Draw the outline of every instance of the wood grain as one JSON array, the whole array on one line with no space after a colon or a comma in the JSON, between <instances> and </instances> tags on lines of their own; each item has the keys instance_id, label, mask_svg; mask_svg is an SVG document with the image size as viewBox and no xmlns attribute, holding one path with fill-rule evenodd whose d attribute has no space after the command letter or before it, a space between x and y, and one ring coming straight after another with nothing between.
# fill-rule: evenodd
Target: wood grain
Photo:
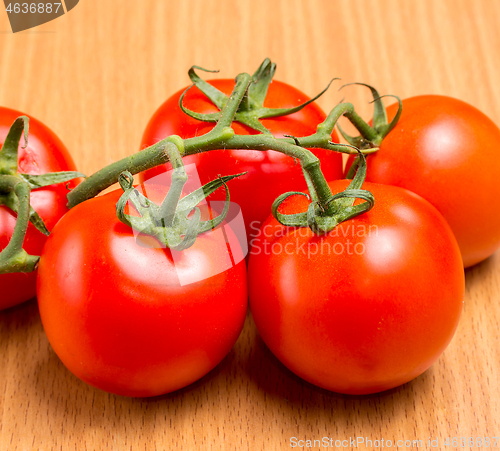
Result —
<instances>
[{"instance_id":1,"label":"wood grain","mask_svg":"<svg viewBox=\"0 0 500 451\"><path fill-rule=\"evenodd\" d=\"M310 95L320 91L333 76L343 78L336 85L360 80L378 87L380 92L404 97L426 93L451 95L473 104L500 124L500 27L500 3L496 0L308 0L140 0L81 0L76 8L59 19L28 31L12 35L6 14L0 11L0 104L29 113L50 126L70 149L80 169L88 174L113 161L137 151L142 131L153 112L170 94L188 84L187 69L194 64L221 70L221 76L230 77L240 72L252 72L267 55L279 65L276 78L297 86ZM289 450L291 437L306 439L365 437L371 440L421 440L425 450L429 439L440 439L440 446L446 437L470 437L499 436L500 310L500 256L496 255L466 272L467 287L464 312L454 340L439 360L421 377L397 389L371 396L345 396L321 390L295 377L272 356L257 334L250 316L234 349L218 367L200 381L179 392L153 399L130 399L111 395L89 387L72 376L53 353L43 332L35 300L0 313L0 450ZM338 92L334 87L318 102L327 111L344 97L355 104L364 117L370 117L369 92L356 86ZM378 449L361 445L356 449Z\"/></svg>"}]
</instances>

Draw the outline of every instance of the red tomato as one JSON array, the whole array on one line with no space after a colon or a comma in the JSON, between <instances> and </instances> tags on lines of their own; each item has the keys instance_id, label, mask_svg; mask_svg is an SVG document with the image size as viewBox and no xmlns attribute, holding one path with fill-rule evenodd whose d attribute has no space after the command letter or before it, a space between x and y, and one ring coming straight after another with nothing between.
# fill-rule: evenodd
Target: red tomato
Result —
<instances>
[{"instance_id":1,"label":"red tomato","mask_svg":"<svg viewBox=\"0 0 500 451\"><path fill-rule=\"evenodd\" d=\"M408 382L429 368L447 346L455 332L462 308L464 291L464 273L458 245L448 225L436 209L421 197L398 187L365 183L363 187L375 195L375 205L370 211L343 223L327 235L316 236L307 228L285 228L271 218L264 224L258 241L254 242L249 261L249 284L250 308L257 327L264 341L281 362L297 375L314 384L332 391L349 394L366 394L386 390ZM304 198L295 196L282 205L285 213L305 211ZM344 181L329 183L334 193L342 191L348 184Z\"/></svg>"},{"instance_id":2,"label":"red tomato","mask_svg":"<svg viewBox=\"0 0 500 451\"><path fill-rule=\"evenodd\" d=\"M30 117L28 141L28 146L23 150L24 138L22 136L18 152L18 172L28 174L41 174L49 172L70 171L76 171L75 165L64 145L50 129L40 122ZM51 230L62 215L66 213L66 196L68 192L67 183L60 184L31 190L30 202L35 211L40 215L49 231ZM0 310L16 305L29 299L36 295L36 271L29 273L0 274ZM6 247L12 234L17 216L8 208L0 205L0 251ZM38 231L33 225L29 224L23 248L31 255L40 255L47 237ZM0 107L0 140L2 144L16 118L25 114L13 110Z\"/></svg>"},{"instance_id":3,"label":"red tomato","mask_svg":"<svg viewBox=\"0 0 500 451\"><path fill-rule=\"evenodd\" d=\"M495 252L500 246L500 198L497 194L500 190L500 159L497 154L500 144L500 129L484 114L470 105L459 100L443 96L428 95L409 98L403 101L402 115L396 126L383 141L378 152L368 157L367 181L395 185L408 189L424 197L438 209L449 223L459 243L465 267L471 266L485 259ZM389 120L395 115L397 104L387 107Z\"/></svg>"},{"instance_id":4,"label":"red tomato","mask_svg":"<svg viewBox=\"0 0 500 451\"><path fill-rule=\"evenodd\" d=\"M246 264L244 259L232 266L231 261L235 254L228 251L227 244L210 234L201 234L192 247L177 253L168 249L145 247L138 244L131 229L116 218L115 205L123 191L117 191L83 202L70 210L55 227L48 240L39 262L38 299L41 319L50 343L66 367L80 379L103 390L125 396L154 396L170 392L191 384L213 369L228 353L242 330L247 308ZM222 265L230 268L213 275ZM148 195L154 195L148 186Z\"/></svg>"},{"instance_id":5,"label":"red tomato","mask_svg":"<svg viewBox=\"0 0 500 451\"><path fill-rule=\"evenodd\" d=\"M186 165L194 162L202 184L208 183L219 175L226 175L249 172L230 183L231 201L236 203L241 207L247 232L250 237L258 232L260 225L270 214L273 201L284 192L307 189L300 165L291 158L281 153L270 151L230 150L216 150L183 158ZM177 135L187 138L205 134L213 128L214 124L196 120L185 114L179 107L179 99L184 89L172 96L157 110L149 122L143 135L141 149L149 146L170 135ZM286 116L262 120L263 125L269 129L275 137L281 137L285 134L301 137L310 135L316 132L316 126L325 119L325 114L314 102L296 113ZM270 85L264 106L271 108L288 108L298 105L310 99L290 85L274 80ZM342 178L342 158L340 154L322 149L313 149L314 154L320 158L322 170L327 180ZM186 95L183 102L188 109L201 113L209 113L218 111L209 99L194 86ZM234 86L234 80L218 79L209 82L228 96ZM257 132L239 123L233 123L233 128L237 134L256 134ZM166 165L146 171L142 180L149 179L161 172L165 171ZM223 200L225 194L221 191L213 194L213 199ZM337 134L333 133L332 140L338 142Z\"/></svg>"}]
</instances>

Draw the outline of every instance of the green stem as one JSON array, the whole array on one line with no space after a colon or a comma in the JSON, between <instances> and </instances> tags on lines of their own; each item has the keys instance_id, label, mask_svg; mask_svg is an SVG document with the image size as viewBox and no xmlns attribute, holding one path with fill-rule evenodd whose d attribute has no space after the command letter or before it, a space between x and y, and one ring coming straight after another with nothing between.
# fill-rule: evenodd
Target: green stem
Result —
<instances>
[{"instance_id":1,"label":"green stem","mask_svg":"<svg viewBox=\"0 0 500 451\"><path fill-rule=\"evenodd\" d=\"M223 147L227 149L248 149L264 151L271 150L279 152L291 157L299 160L304 171L309 175L311 182L315 189L319 204L323 206L327 206L332 194L327 182L320 168L320 161L313 153L306 149L293 144L293 140L276 138L271 135L253 135L247 136L239 135L235 135L223 143ZM190 153L186 147L186 156Z\"/></svg>"},{"instance_id":2,"label":"green stem","mask_svg":"<svg viewBox=\"0 0 500 451\"><path fill-rule=\"evenodd\" d=\"M184 146L182 157L198 153L222 148L233 149L249 149L262 151L271 150L277 151L299 160L304 170L308 173L317 192L319 203L323 204L332 196L320 168L319 160L308 149L294 145L294 140L286 138L275 138L271 135L235 135L231 128L227 127L218 131L218 136L211 132L205 135L183 140ZM68 207L71 208L85 200L93 197L103 190L115 183L122 171L128 171L133 174L146 170L169 161L169 156L166 147L167 143L175 141L170 137L140 152L116 162L90 176L68 194ZM321 143L317 142L316 147L322 147ZM311 141L307 144L315 147Z\"/></svg>"},{"instance_id":3,"label":"green stem","mask_svg":"<svg viewBox=\"0 0 500 451\"><path fill-rule=\"evenodd\" d=\"M169 156L169 159L174 169L171 176L171 186L164 200L160 206L158 216L163 227L170 227L173 223L178 203L182 194L183 188L188 179L180 153L184 151L184 146L181 138L179 142L175 144L171 142L166 145L165 150Z\"/></svg>"},{"instance_id":4,"label":"green stem","mask_svg":"<svg viewBox=\"0 0 500 451\"><path fill-rule=\"evenodd\" d=\"M68 194L68 208L72 208L83 201L93 197L116 182L122 172L128 171L133 175L165 163L169 162L169 153L166 149L167 143L172 142L178 146L180 138L176 135L164 139L142 151L118 161L98 171L86 179ZM220 119L212 130L205 135L182 141L185 149L197 149L197 152L218 149L223 141L234 135L234 132L230 126L241 101L247 91L252 79L249 74L240 74L236 79L236 84L229 99L221 113ZM179 149L181 157L185 155L183 151Z\"/></svg>"},{"instance_id":5,"label":"green stem","mask_svg":"<svg viewBox=\"0 0 500 451\"><path fill-rule=\"evenodd\" d=\"M326 119L322 123L317 126L317 131L316 135L326 135L330 136L337 122L342 115L351 116L354 112L354 106L350 103L340 103L335 106L328 115Z\"/></svg>"},{"instance_id":6,"label":"green stem","mask_svg":"<svg viewBox=\"0 0 500 451\"><path fill-rule=\"evenodd\" d=\"M28 255L22 247L29 223L30 211L30 194L31 190L28 183L21 181L18 177L14 176L5 175L0 178L0 192L7 192L14 191L18 199L19 203L16 223L9 243L0 253L0 274L15 272L29 272L35 269L40 257Z\"/></svg>"},{"instance_id":7,"label":"green stem","mask_svg":"<svg viewBox=\"0 0 500 451\"><path fill-rule=\"evenodd\" d=\"M381 144L377 141L379 137L376 131L357 114L354 110L351 112L347 112L345 115L365 139L376 144Z\"/></svg>"},{"instance_id":8,"label":"green stem","mask_svg":"<svg viewBox=\"0 0 500 451\"><path fill-rule=\"evenodd\" d=\"M68 207L72 208L79 203L98 194L102 190L114 184L122 172L128 171L134 174L168 162L172 162L174 167L178 167L179 163L170 161L175 154L181 157L212 150L224 148L229 149L244 149L264 151L271 150L277 151L299 160L304 170L309 177L320 205L327 213L331 208L328 203L332 196L331 192L320 168L320 161L307 148L324 148L334 151L340 151L346 153L357 153L356 149L340 144L331 143L331 134L339 117L345 115L352 121L357 121L362 128L363 123L361 118L355 114L353 105L349 103L343 103L336 106L327 117L317 128L317 132L311 136L300 138L276 138L269 134L245 135L236 135L230 126L241 102L248 90L252 77L247 74L240 74L236 79L236 83L232 93L221 112L221 116L215 127L207 134L183 140L177 136L169 137L142 151L112 164L89 177L68 194ZM173 152L172 143L176 145L178 152Z\"/></svg>"},{"instance_id":9,"label":"green stem","mask_svg":"<svg viewBox=\"0 0 500 451\"><path fill-rule=\"evenodd\" d=\"M221 129L231 126L232 122L240 104L247 93L249 86L252 81L252 77L246 73L242 73L237 76L235 80L235 85L231 94L224 108L221 112L221 117L214 128L211 132L217 132Z\"/></svg>"},{"instance_id":10,"label":"green stem","mask_svg":"<svg viewBox=\"0 0 500 451\"><path fill-rule=\"evenodd\" d=\"M105 189L117 182L119 176L123 171L128 171L134 174L144 171L165 163L169 162L169 156L165 149L168 142L172 142L172 137L168 137L149 147L140 152L113 163L100 170L88 177L67 195L68 203L68 208L72 208L82 202L95 196Z\"/></svg>"}]
</instances>

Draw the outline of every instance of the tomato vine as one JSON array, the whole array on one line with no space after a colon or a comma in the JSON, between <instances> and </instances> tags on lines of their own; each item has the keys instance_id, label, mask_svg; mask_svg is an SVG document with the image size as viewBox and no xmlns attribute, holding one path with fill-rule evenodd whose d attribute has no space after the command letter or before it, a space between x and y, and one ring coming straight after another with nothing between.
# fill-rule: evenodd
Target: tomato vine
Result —
<instances>
[{"instance_id":1,"label":"tomato vine","mask_svg":"<svg viewBox=\"0 0 500 451\"><path fill-rule=\"evenodd\" d=\"M220 112L210 115L199 115L182 107L184 112L201 120L216 121L215 127L205 135L184 139L177 136L170 136L143 150L103 168L87 178L68 194L68 208L72 208L78 204L95 196L124 177L124 173L133 175L173 160L175 154L178 168L182 167L182 157L221 148L232 149L275 150L299 161L303 170L314 205L301 225L310 227L319 233L329 232L338 222L338 217L332 221L327 219L339 213L338 195L334 197L320 168L320 160L307 148L320 148L350 154L359 152L355 146L331 142L331 135L340 116L344 115L354 122L361 122L351 103L340 103L334 107L323 122L318 125L315 133L305 137L276 138L261 124L260 119L290 114L304 107L322 94L294 108L282 109L272 109L263 107L266 92L276 67L267 58L253 76L245 73L237 75L234 90L228 98L222 95L201 79L194 70L198 66L193 66L189 73L194 83L220 108ZM0 267L4 272L29 271L35 268L37 260L36 255L27 263L20 266L18 262L22 257L22 240L26 226L25 199L22 211L18 212L18 224L12 242L0 255ZM32 177L29 181L20 180L17 190L26 200L30 186L44 186L83 176L78 173L59 173L36 180ZM351 198L351 207L355 197L369 201L364 203L363 212L373 206L373 198L357 186L356 190L349 188L349 193L342 196ZM231 126L234 120L256 129L260 134L245 136L236 134ZM16 156L4 146L3 155L11 159ZM7 186L7 178L0 187L13 192L13 184ZM118 214L128 225L132 223L118 209ZM188 230L184 228L178 232L177 246L180 238ZM369 154L377 149L370 148L362 152ZM19 135L18 126L13 130ZM167 202L162 209L165 214ZM277 215L277 207L272 210ZM295 193L286 193L285 197ZM224 185L221 181L217 187Z\"/></svg>"},{"instance_id":2,"label":"tomato vine","mask_svg":"<svg viewBox=\"0 0 500 451\"><path fill-rule=\"evenodd\" d=\"M43 220L30 204L30 195L32 190L66 182L85 175L75 171L65 171L40 174L27 174L20 171L18 167L18 150L21 139L24 135L24 144L23 149L28 146L29 120L28 116L20 116L12 124L0 151L0 205L4 205L17 214L17 220L9 243L0 253L0 274L6 274L16 272L30 272L36 269L39 257L35 255L29 255L22 247L30 221L43 235L48 235L49 232Z\"/></svg>"}]
</instances>

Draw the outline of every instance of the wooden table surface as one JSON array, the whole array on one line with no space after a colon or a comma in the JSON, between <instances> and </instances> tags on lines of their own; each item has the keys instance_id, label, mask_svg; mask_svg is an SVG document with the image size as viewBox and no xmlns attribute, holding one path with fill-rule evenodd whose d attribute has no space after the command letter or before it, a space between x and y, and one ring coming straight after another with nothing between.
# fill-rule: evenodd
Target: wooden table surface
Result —
<instances>
[{"instance_id":1,"label":"wooden table surface","mask_svg":"<svg viewBox=\"0 0 500 451\"><path fill-rule=\"evenodd\" d=\"M453 96L475 105L500 125L500 1L496 0L203 0L82 0L70 13L35 29L13 34L2 5L0 15L0 104L28 113L52 127L71 151L80 169L88 174L113 161L137 151L143 129L152 113L169 95L188 84L187 70L192 64L221 69L222 77L231 77L240 72L252 72L267 55L279 65L276 78L294 85L310 95L317 93L334 77L373 84L382 92L404 97L431 92ZM412 382L384 393L367 396L346 396L319 389L295 377L272 356L257 334L250 316L234 349L218 367L200 381L176 393L150 399L131 399L107 394L84 384L67 371L50 347L41 324L35 299L0 313L0 450L282 450L291 448L291 436L301 440L327 437L339 440L362 437L373 441L371 447L361 445L356 449L378 449L376 440L392 441L395 449L418 449L430 448L429 439L439 439L439 449L456 449L442 445L447 437L492 437L500 435L499 384L500 253L466 272L465 308L456 335L447 350L429 370ZM367 119L372 113L367 90L352 87L340 93L333 87L318 102L327 111L345 96Z\"/></svg>"}]
</instances>

